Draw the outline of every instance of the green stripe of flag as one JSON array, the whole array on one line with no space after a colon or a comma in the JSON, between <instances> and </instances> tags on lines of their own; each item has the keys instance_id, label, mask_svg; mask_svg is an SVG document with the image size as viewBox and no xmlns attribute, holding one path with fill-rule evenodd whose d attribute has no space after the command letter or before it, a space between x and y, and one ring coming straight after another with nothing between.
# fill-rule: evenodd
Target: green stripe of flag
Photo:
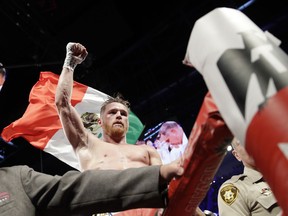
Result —
<instances>
[{"instance_id":1,"label":"green stripe of flag","mask_svg":"<svg viewBox=\"0 0 288 216\"><path fill-rule=\"evenodd\" d=\"M142 123L140 119L131 111L130 110L129 117L129 127L128 132L126 136L127 143L131 144L135 144L139 138L145 127Z\"/></svg>"}]
</instances>

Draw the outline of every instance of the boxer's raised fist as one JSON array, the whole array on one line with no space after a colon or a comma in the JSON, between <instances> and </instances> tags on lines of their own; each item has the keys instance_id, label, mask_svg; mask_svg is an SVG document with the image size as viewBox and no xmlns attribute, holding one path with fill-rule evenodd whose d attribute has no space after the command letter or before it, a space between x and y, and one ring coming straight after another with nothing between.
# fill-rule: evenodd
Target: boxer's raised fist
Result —
<instances>
[{"instance_id":1,"label":"boxer's raised fist","mask_svg":"<svg viewBox=\"0 0 288 216\"><path fill-rule=\"evenodd\" d=\"M71 70L74 70L77 65L77 64L81 64L85 59L88 54L87 50L86 49L83 45L79 43L75 43L69 42L66 47L66 56L63 67L65 67Z\"/></svg>"}]
</instances>

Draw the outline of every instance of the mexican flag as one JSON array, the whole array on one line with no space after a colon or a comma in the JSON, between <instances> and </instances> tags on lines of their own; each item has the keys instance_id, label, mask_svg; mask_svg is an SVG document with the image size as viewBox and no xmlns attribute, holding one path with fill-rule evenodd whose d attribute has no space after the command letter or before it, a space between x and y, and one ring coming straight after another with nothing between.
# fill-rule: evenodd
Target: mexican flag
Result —
<instances>
[{"instance_id":1,"label":"mexican flag","mask_svg":"<svg viewBox=\"0 0 288 216\"><path fill-rule=\"evenodd\" d=\"M29 104L23 116L3 129L1 135L4 140L8 142L18 137L22 137L35 147L51 154L74 168L79 169L79 163L71 145L66 138L63 131L61 123L59 119L55 104L55 93L58 82L59 75L49 72L41 72L39 80L32 88L29 97ZM99 117L101 105L109 96L106 94L97 90L74 81L71 103L81 116L83 123L87 129L100 138L102 137L102 130L100 126L96 124L96 119ZM129 119L130 126L126 137L129 144L135 144L144 129L144 126L138 117L132 112L130 112Z\"/></svg>"}]
</instances>

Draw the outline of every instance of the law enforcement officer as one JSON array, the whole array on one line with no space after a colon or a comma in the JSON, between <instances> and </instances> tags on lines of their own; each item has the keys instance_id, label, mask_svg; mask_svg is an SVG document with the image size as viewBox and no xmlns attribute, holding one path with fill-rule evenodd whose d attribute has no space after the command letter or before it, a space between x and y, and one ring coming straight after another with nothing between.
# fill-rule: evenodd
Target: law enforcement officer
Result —
<instances>
[{"instance_id":1,"label":"law enforcement officer","mask_svg":"<svg viewBox=\"0 0 288 216\"><path fill-rule=\"evenodd\" d=\"M222 216L241 216L272 216L281 215L281 210L269 186L265 181L261 173L257 171L255 167L255 163L252 157L248 154L243 146L239 142L235 137L232 141L233 150L232 153L237 159L242 162L244 166L244 170L243 174L235 176L223 183L219 190L218 195L218 201L219 215Z\"/></svg>"}]
</instances>

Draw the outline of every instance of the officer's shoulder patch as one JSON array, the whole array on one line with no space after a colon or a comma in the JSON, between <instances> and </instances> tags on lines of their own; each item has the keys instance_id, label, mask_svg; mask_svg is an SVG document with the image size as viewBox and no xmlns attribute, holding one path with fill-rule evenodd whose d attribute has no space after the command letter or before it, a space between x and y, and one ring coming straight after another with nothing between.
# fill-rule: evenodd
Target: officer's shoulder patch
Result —
<instances>
[{"instance_id":1,"label":"officer's shoulder patch","mask_svg":"<svg viewBox=\"0 0 288 216\"><path fill-rule=\"evenodd\" d=\"M238 195L239 190L238 189L237 187L232 184L228 184L224 186L223 186L220 191L220 195L222 199L226 204L231 205L236 199Z\"/></svg>"}]
</instances>

